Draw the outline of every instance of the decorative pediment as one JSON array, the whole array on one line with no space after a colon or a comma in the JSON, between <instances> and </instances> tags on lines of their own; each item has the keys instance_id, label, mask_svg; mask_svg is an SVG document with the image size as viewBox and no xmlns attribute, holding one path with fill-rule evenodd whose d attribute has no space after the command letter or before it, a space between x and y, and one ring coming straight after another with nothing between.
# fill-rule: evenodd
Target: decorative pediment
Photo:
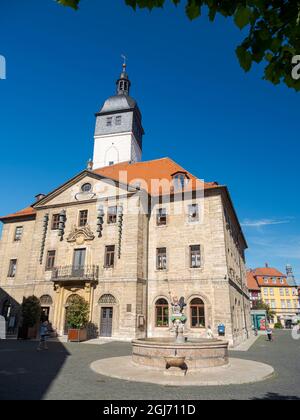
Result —
<instances>
[{"instance_id":1,"label":"decorative pediment","mask_svg":"<svg viewBox=\"0 0 300 420\"><path fill-rule=\"evenodd\" d=\"M85 241L91 241L95 239L95 236L92 231L89 225L85 225L87 226L81 227L74 226L70 234L67 239L68 242L76 242L76 244L80 245L84 244Z\"/></svg>"}]
</instances>

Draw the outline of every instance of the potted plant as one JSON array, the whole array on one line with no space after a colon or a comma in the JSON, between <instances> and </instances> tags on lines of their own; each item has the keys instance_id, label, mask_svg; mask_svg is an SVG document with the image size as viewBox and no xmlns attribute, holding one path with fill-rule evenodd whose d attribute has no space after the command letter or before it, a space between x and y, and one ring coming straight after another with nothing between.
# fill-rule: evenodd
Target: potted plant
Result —
<instances>
[{"instance_id":1,"label":"potted plant","mask_svg":"<svg viewBox=\"0 0 300 420\"><path fill-rule=\"evenodd\" d=\"M22 321L22 325L19 331L19 338L25 339L32 338L36 338L37 332L37 325L40 320L41 316L41 307L40 302L38 298L34 296L30 296L24 299L21 307Z\"/></svg>"},{"instance_id":2,"label":"potted plant","mask_svg":"<svg viewBox=\"0 0 300 420\"><path fill-rule=\"evenodd\" d=\"M71 302L67 309L66 319L68 327L68 341L75 342L87 341L87 329L86 327L88 323L89 317L89 304L83 298L79 296Z\"/></svg>"}]
</instances>

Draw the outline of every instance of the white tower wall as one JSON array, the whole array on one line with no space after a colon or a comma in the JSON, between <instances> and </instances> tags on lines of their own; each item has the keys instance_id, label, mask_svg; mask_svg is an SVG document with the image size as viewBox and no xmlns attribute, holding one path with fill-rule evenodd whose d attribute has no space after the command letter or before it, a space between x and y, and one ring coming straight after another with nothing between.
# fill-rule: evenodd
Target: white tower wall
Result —
<instances>
[{"instance_id":1,"label":"white tower wall","mask_svg":"<svg viewBox=\"0 0 300 420\"><path fill-rule=\"evenodd\" d=\"M136 162L140 161L142 153L140 148L132 132L128 132L126 133L111 134L103 136L94 136L94 143L93 169L97 169L103 167L122 162L128 162L126 161Z\"/></svg>"}]
</instances>

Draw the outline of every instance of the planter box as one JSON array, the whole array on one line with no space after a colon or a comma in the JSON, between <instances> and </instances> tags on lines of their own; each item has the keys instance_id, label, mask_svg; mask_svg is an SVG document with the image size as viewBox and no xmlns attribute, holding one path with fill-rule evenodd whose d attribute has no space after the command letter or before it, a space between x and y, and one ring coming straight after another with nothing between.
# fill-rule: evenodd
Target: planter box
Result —
<instances>
[{"instance_id":1,"label":"planter box","mask_svg":"<svg viewBox=\"0 0 300 420\"><path fill-rule=\"evenodd\" d=\"M87 340L87 329L83 328L85 329L69 329L68 332L68 341L73 342L82 342Z\"/></svg>"}]
</instances>

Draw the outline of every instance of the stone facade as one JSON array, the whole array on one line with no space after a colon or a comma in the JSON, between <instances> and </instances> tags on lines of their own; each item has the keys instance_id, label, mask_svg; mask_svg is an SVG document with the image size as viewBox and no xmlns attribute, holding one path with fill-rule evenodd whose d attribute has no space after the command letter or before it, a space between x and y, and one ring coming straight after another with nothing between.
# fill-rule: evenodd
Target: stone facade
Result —
<instances>
[{"instance_id":1,"label":"stone facade","mask_svg":"<svg viewBox=\"0 0 300 420\"><path fill-rule=\"evenodd\" d=\"M206 328L191 327L190 304L194 298L200 298L205 306L205 326L210 325L216 335L220 322L225 325L227 339L233 344L242 341L250 330L249 299L246 293L245 282L244 241L234 242L234 233L239 227L225 189L221 187L205 192L204 196L197 199L188 198L180 202L181 210L176 210L174 200L166 199L162 205L155 198L149 201L150 210L148 214L143 211L143 198L140 192L95 175L93 172L84 171L77 177L44 198L34 205L34 216L3 219L4 224L0 248L1 258L0 286L2 293L0 305L8 298L20 304L24 296L35 295L39 298L46 295L50 297L49 318L59 334L65 334L65 316L69 296L76 294L85 298L90 303L90 320L99 335L103 334L101 327L101 316L105 307L113 312L109 335L115 339L128 340L150 336L171 336L170 326L158 327L156 317L156 301L162 297L170 304L173 296L184 296L187 304L186 312L187 316L186 333L192 337L206 336ZM97 267L96 277L91 271L87 276L73 277L72 270L74 251L85 248L85 267ZM51 227L53 216L64 210L67 214L62 240L57 231ZM201 263L199 268L190 268L189 246L198 244L201 248ZM167 265L165 270L158 270L156 264L156 249L163 247L167 249ZM45 269L48 251L55 251L55 266L60 270L66 270L66 274L54 276L55 271ZM108 224L108 209L114 206L124 209L121 228L118 215L114 223ZM105 247L115 245L114 267L105 267ZM199 221L189 222L188 209L191 203L199 204ZM97 233L97 212L100 206L104 212L102 236ZM167 216L166 225L157 226L157 213L159 208L166 209ZM79 228L79 213L83 210L88 210L88 219L85 228ZM15 277L8 277L9 266L12 259L18 260ZM80 195L81 186L90 182L92 194ZM22 240L15 241L16 228L23 226ZM49 220L46 229L44 223L46 215ZM107 300L101 298L108 295L112 297Z\"/></svg>"}]
</instances>

